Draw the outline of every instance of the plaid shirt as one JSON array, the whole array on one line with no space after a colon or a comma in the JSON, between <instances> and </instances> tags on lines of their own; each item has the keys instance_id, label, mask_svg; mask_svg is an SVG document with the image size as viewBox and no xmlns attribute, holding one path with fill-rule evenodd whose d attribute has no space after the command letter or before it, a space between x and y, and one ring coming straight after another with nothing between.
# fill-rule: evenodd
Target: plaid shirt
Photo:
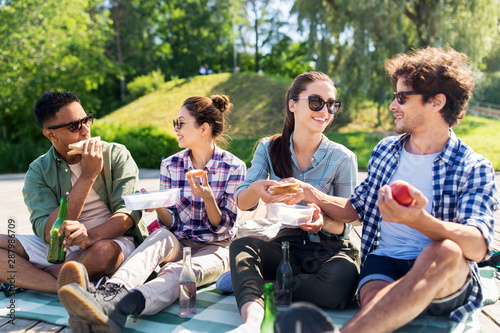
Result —
<instances>
[{"instance_id":1,"label":"plaid shirt","mask_svg":"<svg viewBox=\"0 0 500 333\"><path fill-rule=\"evenodd\" d=\"M495 173L490 161L475 152L456 137L455 133L450 129L451 135L447 145L434 161L433 168L433 188L432 215L440 220L478 227L488 245L488 258L492 252L492 245L494 218L494 213L498 208L498 201L496 197ZM362 265L368 255L379 245L381 215L377 207L378 190L384 185L388 183L399 165L400 153L410 135L405 135L385 138L375 148L370 159L367 178L356 188L349 201L356 210L363 225L361 248ZM482 298L479 283L476 284L466 304L451 312L450 319L460 321L470 312L481 306ZM479 277L476 262L468 261L474 278L478 283Z\"/></svg>"},{"instance_id":2,"label":"plaid shirt","mask_svg":"<svg viewBox=\"0 0 500 333\"><path fill-rule=\"evenodd\" d=\"M204 169L207 173L209 184L218 206L222 213L222 218L218 228L213 227L208 218L203 199L192 194L186 175L189 170L194 169L190 157L190 150L186 149L162 161L160 171L160 189L180 188L180 203L175 207L168 208L174 218L172 226L168 229L180 239L187 239L201 243L226 240L231 240L236 231L235 224L237 216L237 205L233 196L236 188L244 179L246 171L246 165L238 158L230 153L215 146L213 157L206 165Z\"/></svg>"}]
</instances>

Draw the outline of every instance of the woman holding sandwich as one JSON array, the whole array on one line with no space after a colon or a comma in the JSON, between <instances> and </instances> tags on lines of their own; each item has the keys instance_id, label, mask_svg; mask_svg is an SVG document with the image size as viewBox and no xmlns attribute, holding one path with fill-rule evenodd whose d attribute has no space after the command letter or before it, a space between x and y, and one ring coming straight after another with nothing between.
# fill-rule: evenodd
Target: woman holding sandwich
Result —
<instances>
[{"instance_id":1,"label":"woman holding sandwich","mask_svg":"<svg viewBox=\"0 0 500 333\"><path fill-rule=\"evenodd\" d=\"M198 287L215 282L221 274L229 270L229 245L235 233L235 223L237 215L236 201L233 196L236 189L245 176L246 168L244 162L215 144L215 140L221 138L225 125L224 116L228 114L232 105L226 95L217 95L209 97L191 97L184 102L173 122L179 146L186 149L162 161L160 172L160 189L180 188L180 203L174 207L156 209L159 221L162 227L156 230L134 251L130 257L106 283L93 295L77 284L66 285L59 290L59 298L71 316L87 322L94 331L121 332L128 314L155 314L171 304L179 297L179 279L183 264L183 247L191 247L193 269L195 273ZM162 265L157 277L143 284L158 265Z\"/></svg>"},{"instance_id":2,"label":"woman holding sandwich","mask_svg":"<svg viewBox=\"0 0 500 333\"><path fill-rule=\"evenodd\" d=\"M358 267L355 262L358 252L347 238L351 227L336 223L322 213L315 203L318 199L315 193L321 192L336 196L349 197L354 189L357 181L357 160L355 155L345 147L328 139L323 132L339 112L341 103L337 98L336 90L332 81L326 74L319 72L309 72L298 75L288 90L285 101L285 119L282 133L261 140L257 146L246 180L240 184L235 193L238 206L241 210L254 210L261 199L264 203L281 202L288 204L308 204L316 209L312 222L296 227L282 227L276 236L269 241L248 237L236 239L230 246L231 279L236 299L244 324L239 330L256 331L264 317L263 296L264 280L275 280L277 267L282 257L281 241L289 241L290 262L293 270L292 301L307 301L323 307L342 308L352 300L357 286ZM285 183L297 183L299 188L292 189L291 194L281 194L276 186ZM222 286L222 280L227 274L218 281Z\"/></svg>"}]
</instances>

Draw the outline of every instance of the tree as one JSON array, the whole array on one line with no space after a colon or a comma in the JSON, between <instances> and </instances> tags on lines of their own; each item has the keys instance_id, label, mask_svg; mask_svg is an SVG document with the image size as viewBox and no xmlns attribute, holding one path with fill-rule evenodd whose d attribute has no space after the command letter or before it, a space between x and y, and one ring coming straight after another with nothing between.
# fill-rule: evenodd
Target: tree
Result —
<instances>
[{"instance_id":1,"label":"tree","mask_svg":"<svg viewBox=\"0 0 500 333\"><path fill-rule=\"evenodd\" d=\"M36 101L44 91L54 89L69 90L79 95L85 108L89 112L99 108L100 101L92 96L92 92L102 83L110 64L104 54L104 44L107 38L106 17L89 14L93 4L88 0L49 0L42 2L33 0L7 2L0 10L0 35L3 43L0 55L0 71L3 83L0 92L0 119L3 139L10 141L18 141L37 138L41 135L32 112Z\"/></svg>"},{"instance_id":2,"label":"tree","mask_svg":"<svg viewBox=\"0 0 500 333\"><path fill-rule=\"evenodd\" d=\"M248 19L240 24L240 35L243 41L248 35L253 35L254 41L254 55L255 71L258 72L261 68L260 59L261 61L261 50L265 47L271 48L273 45L281 41L283 37L279 30L284 24L279 18L279 3L275 6L271 6L272 0L242 0L242 15ZM242 43L245 48L246 44L244 41Z\"/></svg>"},{"instance_id":3,"label":"tree","mask_svg":"<svg viewBox=\"0 0 500 333\"><path fill-rule=\"evenodd\" d=\"M366 0L357 2L336 0L296 0L294 11L299 14L299 19L307 22L311 31L309 41L318 55L322 52L318 44L318 36L329 36L317 31L318 27L325 28L335 37L330 39L333 58L329 62L333 64L332 72L340 77L342 98L354 102L358 102L366 99L374 101L379 107L379 120L381 110L386 108L390 95L388 90L389 86L383 67L384 61L399 52L405 52L430 45L438 47L452 47L470 56L472 68L480 68L491 51L493 42L498 33L499 7L499 0L470 1L460 0ZM353 111L356 107L356 103L346 103L347 109Z\"/></svg>"}]
</instances>

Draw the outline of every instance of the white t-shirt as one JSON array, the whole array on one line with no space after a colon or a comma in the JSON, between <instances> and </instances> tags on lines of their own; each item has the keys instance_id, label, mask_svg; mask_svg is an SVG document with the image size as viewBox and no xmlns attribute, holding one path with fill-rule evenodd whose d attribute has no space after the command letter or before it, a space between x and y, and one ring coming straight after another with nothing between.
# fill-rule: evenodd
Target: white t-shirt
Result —
<instances>
[{"instance_id":1,"label":"white t-shirt","mask_svg":"<svg viewBox=\"0 0 500 333\"><path fill-rule=\"evenodd\" d=\"M381 220L381 232L380 243L376 250L372 252L373 254L407 260L416 259L423 249L433 241L428 237L414 229L402 224ZM413 185L418 189L428 198L429 202L424 209L431 214L433 189L432 182L432 173L433 163L439 153L424 155L414 155L402 148L401 152L399 165L390 182L391 183L396 180L403 180Z\"/></svg>"},{"instance_id":2,"label":"white t-shirt","mask_svg":"<svg viewBox=\"0 0 500 333\"><path fill-rule=\"evenodd\" d=\"M85 203L82 211L78 220L81 223L85 225L88 230L100 225L106 222L112 215L111 211L109 209L106 204L99 196L92 187ZM81 163L76 163L78 164L68 165L71 171L71 181L73 187L80 176L82 172L82 168Z\"/></svg>"}]
</instances>

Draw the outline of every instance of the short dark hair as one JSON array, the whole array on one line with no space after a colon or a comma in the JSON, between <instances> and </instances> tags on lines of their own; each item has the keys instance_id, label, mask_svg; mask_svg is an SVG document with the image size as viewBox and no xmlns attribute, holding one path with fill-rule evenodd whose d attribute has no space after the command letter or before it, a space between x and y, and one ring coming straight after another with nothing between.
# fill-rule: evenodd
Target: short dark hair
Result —
<instances>
[{"instance_id":1,"label":"short dark hair","mask_svg":"<svg viewBox=\"0 0 500 333\"><path fill-rule=\"evenodd\" d=\"M76 102L80 103L80 99L73 93L68 91L64 91L52 90L44 93L37 102L34 109L34 113L40 127L44 130L44 124L54 118L56 114L63 106Z\"/></svg>"},{"instance_id":2,"label":"short dark hair","mask_svg":"<svg viewBox=\"0 0 500 333\"><path fill-rule=\"evenodd\" d=\"M472 96L474 85L474 81L472 76L472 72L468 67L468 57L464 54L452 49L446 51L440 48L427 47L421 49L415 50L410 54L401 53L386 62L385 67L393 85L397 84L398 79L402 79L405 85L411 86L413 90L417 91L423 95L422 102L426 103L429 99L437 94L441 93L445 95L447 100L445 106L440 111L444 119L450 127L456 125L465 116L468 106L468 102Z\"/></svg>"}]
</instances>

